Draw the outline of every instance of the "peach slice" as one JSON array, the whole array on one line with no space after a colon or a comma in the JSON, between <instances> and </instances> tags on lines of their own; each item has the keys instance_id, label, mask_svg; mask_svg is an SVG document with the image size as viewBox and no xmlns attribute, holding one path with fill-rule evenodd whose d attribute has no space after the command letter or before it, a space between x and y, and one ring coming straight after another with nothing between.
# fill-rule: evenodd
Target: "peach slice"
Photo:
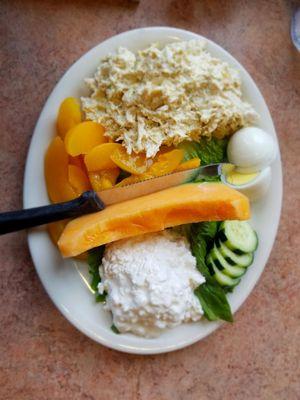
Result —
<instances>
[{"instance_id":1,"label":"peach slice","mask_svg":"<svg viewBox=\"0 0 300 400\"><path fill-rule=\"evenodd\" d=\"M77 166L73 165L69 165L68 168L68 179L70 184L78 194L79 195L84 192L91 189L91 186L88 178L83 170Z\"/></svg>"},{"instance_id":2,"label":"peach slice","mask_svg":"<svg viewBox=\"0 0 300 400\"><path fill-rule=\"evenodd\" d=\"M122 147L121 144L115 143L105 143L99 145L95 147L86 155L84 159L86 167L89 172L116 168L117 166L111 158L111 156L118 148Z\"/></svg>"},{"instance_id":3,"label":"peach slice","mask_svg":"<svg viewBox=\"0 0 300 400\"><path fill-rule=\"evenodd\" d=\"M77 197L77 193L70 184L68 180L68 155L65 150L64 144L61 138L58 136L53 139L48 148L45 157L44 166L44 170L47 189L50 200L55 203L56 202L68 201Z\"/></svg>"},{"instance_id":4,"label":"peach slice","mask_svg":"<svg viewBox=\"0 0 300 400\"><path fill-rule=\"evenodd\" d=\"M47 229L51 239L54 244L57 245L58 240L66 225L69 221L69 219L64 219L66 220L63 220L51 223L47 225Z\"/></svg>"},{"instance_id":5,"label":"peach slice","mask_svg":"<svg viewBox=\"0 0 300 400\"><path fill-rule=\"evenodd\" d=\"M113 168L115 169L111 169L103 170L99 171L89 172L89 177L92 187L95 191L99 191L104 190L110 188L114 186L119 175L120 171L118 168Z\"/></svg>"},{"instance_id":6,"label":"peach slice","mask_svg":"<svg viewBox=\"0 0 300 400\"><path fill-rule=\"evenodd\" d=\"M191 159L182 163L177 167L175 171L177 172L186 170L190 169L197 168L200 166L201 162L202 161L198 158L194 158L192 159Z\"/></svg>"},{"instance_id":7,"label":"peach slice","mask_svg":"<svg viewBox=\"0 0 300 400\"><path fill-rule=\"evenodd\" d=\"M74 165L78 167L84 171L86 170L83 158L83 156L81 155L75 157L69 156L69 163L70 165Z\"/></svg>"},{"instance_id":8,"label":"peach slice","mask_svg":"<svg viewBox=\"0 0 300 400\"><path fill-rule=\"evenodd\" d=\"M150 176L156 177L164 175L171 173L178 167L182 160L184 156L184 152L180 149L176 149L169 152L165 153L162 154L157 157L157 161L155 161L151 167L147 170L147 175L152 175Z\"/></svg>"},{"instance_id":9,"label":"peach slice","mask_svg":"<svg viewBox=\"0 0 300 400\"><path fill-rule=\"evenodd\" d=\"M141 181L146 180L151 178L153 177L143 174L139 175L132 175L126 178L125 178L115 186L120 187L129 185L137 183Z\"/></svg>"},{"instance_id":10,"label":"peach slice","mask_svg":"<svg viewBox=\"0 0 300 400\"><path fill-rule=\"evenodd\" d=\"M147 168L147 160L144 154L135 154L133 153L129 155L124 147L120 146L122 147L118 147L111 156L112 161L119 167L123 170L135 175L137 175L141 174L145 172Z\"/></svg>"},{"instance_id":11,"label":"peach slice","mask_svg":"<svg viewBox=\"0 0 300 400\"><path fill-rule=\"evenodd\" d=\"M81 113L79 101L73 97L68 97L61 103L58 114L57 121L57 129L58 133L63 140L68 131L76 125L81 122Z\"/></svg>"},{"instance_id":12,"label":"peach slice","mask_svg":"<svg viewBox=\"0 0 300 400\"><path fill-rule=\"evenodd\" d=\"M102 125L92 121L85 121L75 126L67 132L66 136L64 141L66 150L68 154L74 157L82 154L86 154L90 152L93 148L103 143L108 142L104 135L104 128Z\"/></svg>"}]
</instances>

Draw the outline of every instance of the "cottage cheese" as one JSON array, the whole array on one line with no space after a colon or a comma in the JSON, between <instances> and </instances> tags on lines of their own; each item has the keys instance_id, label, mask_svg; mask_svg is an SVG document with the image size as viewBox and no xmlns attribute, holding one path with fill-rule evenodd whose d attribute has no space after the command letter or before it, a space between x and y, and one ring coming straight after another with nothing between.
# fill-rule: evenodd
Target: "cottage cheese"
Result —
<instances>
[{"instance_id":1,"label":"cottage cheese","mask_svg":"<svg viewBox=\"0 0 300 400\"><path fill-rule=\"evenodd\" d=\"M100 273L102 281L99 285L100 294L105 290L108 294L106 298L106 309L111 311L113 316L113 322L120 332L131 332L137 335L148 337L154 337L160 334L164 329L174 327L184 322L197 321L201 318L203 312L199 301L193 293L194 289L206 280L196 268L196 260L191 253L188 242L182 237L168 231L144 235L112 243L107 246L105 252Z\"/></svg>"},{"instance_id":2,"label":"cottage cheese","mask_svg":"<svg viewBox=\"0 0 300 400\"><path fill-rule=\"evenodd\" d=\"M241 82L237 71L230 67L227 63L215 58L205 50L205 42L201 40L192 40L172 43L161 49L156 43L136 54L125 48L120 48L115 55L110 55L102 60L94 77L85 81L91 90L91 97L82 98L83 109L87 118L102 123L105 127L107 136L116 141L122 141L129 154L133 153L146 152L147 157L154 157L162 144L176 145L185 140L199 140L200 136L221 138L233 133L238 129L254 122L258 116L250 105L242 100Z\"/></svg>"}]
</instances>

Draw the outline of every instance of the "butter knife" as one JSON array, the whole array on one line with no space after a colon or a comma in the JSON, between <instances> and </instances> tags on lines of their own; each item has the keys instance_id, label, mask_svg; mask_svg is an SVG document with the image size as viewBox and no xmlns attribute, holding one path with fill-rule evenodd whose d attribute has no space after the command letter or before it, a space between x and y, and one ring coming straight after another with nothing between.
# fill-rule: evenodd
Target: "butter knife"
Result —
<instances>
[{"instance_id":1,"label":"butter knife","mask_svg":"<svg viewBox=\"0 0 300 400\"><path fill-rule=\"evenodd\" d=\"M212 164L197 168L173 173L154 178L149 179L130 185L108 189L99 192L91 191L84 192L80 197L70 201L16 211L12 211L0 213L0 235L53 222L68 218L75 218L87 214L103 210L106 206L132 199L156 192L185 183L203 179L221 174L221 170L225 164L222 164Z\"/></svg>"}]
</instances>

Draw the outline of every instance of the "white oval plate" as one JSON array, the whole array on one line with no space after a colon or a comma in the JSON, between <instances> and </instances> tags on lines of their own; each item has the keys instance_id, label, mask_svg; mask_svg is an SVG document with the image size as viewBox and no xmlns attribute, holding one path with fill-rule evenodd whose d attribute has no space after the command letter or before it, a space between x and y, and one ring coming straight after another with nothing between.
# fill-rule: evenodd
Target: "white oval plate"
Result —
<instances>
[{"instance_id":1,"label":"white oval plate","mask_svg":"<svg viewBox=\"0 0 300 400\"><path fill-rule=\"evenodd\" d=\"M68 320L83 333L105 346L129 353L152 354L167 352L185 347L203 338L218 328L221 324L204 321L183 325L167 331L155 339L145 339L129 334L116 335L110 328L112 322L110 314L102 309L102 305L96 304L88 284L89 279L87 264L63 259L49 238L46 229L42 227L30 231L28 239L30 251L38 274L47 292L57 307ZM27 160L24 185L24 208L48 204L49 202L45 185L43 168L45 151L55 132L55 123L58 109L61 102L65 97L72 96L78 97L87 93L83 78L92 76L102 57L115 50L120 46L124 46L134 51L144 48L154 42L165 43L179 39L184 40L199 38L199 35L187 31L166 27L153 27L129 31L110 38L92 49L79 59L63 76L49 97L39 117L32 139ZM248 296L262 273L272 248L276 233L280 216L282 193L282 177L280 156L272 166L272 180L271 187L266 197L252 206L252 223L258 233L260 245L256 254L255 261L229 299L233 312L237 310ZM263 97L252 79L243 67L227 52L212 41L207 40L207 48L215 56L227 62L240 71L245 98L250 102L261 116L260 127L271 133L277 142L276 134L271 117Z\"/></svg>"}]
</instances>

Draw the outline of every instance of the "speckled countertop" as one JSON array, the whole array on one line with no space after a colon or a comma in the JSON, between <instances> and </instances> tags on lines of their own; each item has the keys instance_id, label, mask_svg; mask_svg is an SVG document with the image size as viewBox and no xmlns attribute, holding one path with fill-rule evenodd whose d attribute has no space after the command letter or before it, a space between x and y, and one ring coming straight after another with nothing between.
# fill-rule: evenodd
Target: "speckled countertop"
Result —
<instances>
[{"instance_id":1,"label":"speckled countertop","mask_svg":"<svg viewBox=\"0 0 300 400\"><path fill-rule=\"evenodd\" d=\"M138 3L122 0L100 1L2 0L0 6L0 64L0 105L1 109L0 140L0 210L21 208L24 164L34 126L45 101L54 86L68 67L82 54L101 41L117 33L137 27L157 25L168 25L195 31L219 43L235 56L251 73L266 99L276 126L280 142L284 171L284 196L282 217L276 242L267 266L257 286L236 316L234 325L226 325L204 340L183 350L164 355L144 357L124 354L104 348L85 337L66 321L53 305L39 282L31 261L24 232L0 237L0 400L62 399L83 400L103 399L146 400L244 400L273 399L296 400L300 398L300 269L298 251L300 243L299 215L300 137L300 55L291 45L289 34L291 6L289 1L271 0L244 1L194 0L142 0Z\"/></svg>"}]
</instances>

